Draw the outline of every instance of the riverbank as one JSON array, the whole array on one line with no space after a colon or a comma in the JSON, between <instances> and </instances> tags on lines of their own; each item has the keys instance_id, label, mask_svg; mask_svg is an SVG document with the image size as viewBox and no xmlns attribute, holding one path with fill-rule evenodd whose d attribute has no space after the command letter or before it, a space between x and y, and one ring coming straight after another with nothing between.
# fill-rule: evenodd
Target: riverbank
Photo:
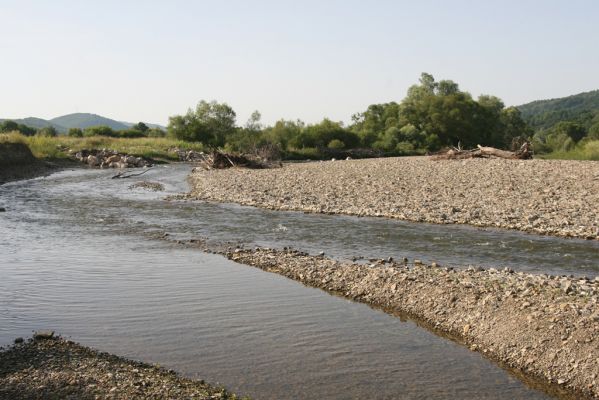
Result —
<instances>
[{"instance_id":1,"label":"riverbank","mask_svg":"<svg viewBox=\"0 0 599 400\"><path fill-rule=\"evenodd\" d=\"M67 340L53 337L19 343L0 351L0 398L16 400L24 399L95 399L99 398L122 399L238 399L235 395L230 394L224 389L211 386L203 382L180 377L176 373L157 366L130 360L106 353L100 352Z\"/></svg>"},{"instance_id":2,"label":"riverbank","mask_svg":"<svg viewBox=\"0 0 599 400\"><path fill-rule=\"evenodd\" d=\"M249 250L239 248L224 254L231 260L285 276L309 286L317 287L344 297L382 308L388 312L407 315L423 323L433 330L452 338L512 369L547 385L557 391L564 390L578 397L599 398L599 279L580 279L529 274L471 268L459 271L434 265L429 266L380 261L373 264L365 265L340 262L320 256L311 256L297 251L261 249Z\"/></svg>"},{"instance_id":3,"label":"riverbank","mask_svg":"<svg viewBox=\"0 0 599 400\"><path fill-rule=\"evenodd\" d=\"M417 222L427 222L443 224L467 224L482 227L496 227L557 236L599 239L599 163L591 161L478 159L434 161L424 157L395 158L334 161L293 164L286 164L283 168L263 170L232 169L207 171L196 169L189 179L192 184L191 197L208 201L229 202L280 210L387 217Z\"/></svg>"},{"instance_id":4,"label":"riverbank","mask_svg":"<svg viewBox=\"0 0 599 400\"><path fill-rule=\"evenodd\" d=\"M37 159L32 153L27 145L17 142L13 143L7 142L0 142L0 184L17 180L28 179L46 175L56 171L67 164L75 164L68 161L57 163L51 163Z\"/></svg>"}]
</instances>

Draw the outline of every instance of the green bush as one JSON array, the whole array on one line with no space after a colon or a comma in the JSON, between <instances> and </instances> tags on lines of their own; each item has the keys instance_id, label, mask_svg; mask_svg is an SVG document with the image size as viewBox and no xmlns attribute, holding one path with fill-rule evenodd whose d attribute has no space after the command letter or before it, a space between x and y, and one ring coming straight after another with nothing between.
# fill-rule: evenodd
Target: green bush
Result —
<instances>
[{"instance_id":1,"label":"green bush","mask_svg":"<svg viewBox=\"0 0 599 400\"><path fill-rule=\"evenodd\" d=\"M70 128L68 131L68 136L71 137L83 137L83 133L82 129L78 128Z\"/></svg>"},{"instance_id":2,"label":"green bush","mask_svg":"<svg viewBox=\"0 0 599 400\"><path fill-rule=\"evenodd\" d=\"M329 142L327 147L331 149L344 149L345 147L345 146L344 142L338 139L334 139Z\"/></svg>"}]
</instances>

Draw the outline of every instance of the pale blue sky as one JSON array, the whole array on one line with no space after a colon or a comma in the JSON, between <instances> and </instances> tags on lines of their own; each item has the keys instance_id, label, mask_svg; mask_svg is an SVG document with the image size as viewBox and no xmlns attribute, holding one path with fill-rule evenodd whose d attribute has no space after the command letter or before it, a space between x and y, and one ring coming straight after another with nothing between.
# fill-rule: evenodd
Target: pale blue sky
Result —
<instances>
[{"instance_id":1,"label":"pale blue sky","mask_svg":"<svg viewBox=\"0 0 599 400\"><path fill-rule=\"evenodd\" d=\"M202 99L225 101L237 111L239 123L243 124L253 110L258 109L267 123L283 118L315 122L325 117L348 122L353 113L364 110L369 104L401 100L423 70L440 79L452 79L476 97L481 93L497 95L511 106L537 99L558 97L599 88L599 0L532 1L282 1L53 1L0 0L0 117L16 118L30 116L49 118L72 112L92 112L120 120L166 123L170 115L182 113Z\"/></svg>"}]
</instances>

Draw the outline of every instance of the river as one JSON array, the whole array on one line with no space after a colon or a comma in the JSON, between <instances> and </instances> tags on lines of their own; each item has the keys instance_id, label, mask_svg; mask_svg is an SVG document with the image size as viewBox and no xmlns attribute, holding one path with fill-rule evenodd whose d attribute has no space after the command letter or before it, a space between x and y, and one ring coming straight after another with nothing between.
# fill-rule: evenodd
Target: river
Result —
<instances>
[{"instance_id":1,"label":"river","mask_svg":"<svg viewBox=\"0 0 599 400\"><path fill-rule=\"evenodd\" d=\"M278 276L231 262L220 256L181 247L167 241L147 239L149 233L165 232L174 238L206 238L215 243L230 241L273 247L291 246L311 252L323 251L342 260L353 256L418 258L457 266L481 265L557 274L597 275L599 262L599 243L537 236L517 232L400 222L382 219L278 212L226 204L164 200L165 195L188 191L185 179L191 166L177 164L150 169L142 178L165 184L165 193L128 188L134 179L109 179L114 171L82 169L0 186L0 205L8 208L0 217L0 345L9 344L16 336L29 336L34 329L52 329L85 345L175 369L185 375L225 385L230 390L259 399L307 399L394 398L419 399L476 398L482 399L551 398L548 393L532 388L482 356L407 321Z\"/></svg>"}]
</instances>

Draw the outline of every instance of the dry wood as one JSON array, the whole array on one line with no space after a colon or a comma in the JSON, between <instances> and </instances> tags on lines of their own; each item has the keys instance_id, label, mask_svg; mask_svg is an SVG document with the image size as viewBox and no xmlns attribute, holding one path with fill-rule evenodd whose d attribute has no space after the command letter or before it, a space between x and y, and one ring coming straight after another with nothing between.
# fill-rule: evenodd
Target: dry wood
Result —
<instances>
[{"instance_id":1,"label":"dry wood","mask_svg":"<svg viewBox=\"0 0 599 400\"><path fill-rule=\"evenodd\" d=\"M434 160L462 159L475 158L482 158L495 157L507 159L531 159L533 154L529 142L525 142L520 148L519 150L513 152L485 146L478 145L476 149L467 150L463 150L460 148L453 148L444 153L436 154L432 156Z\"/></svg>"}]
</instances>

